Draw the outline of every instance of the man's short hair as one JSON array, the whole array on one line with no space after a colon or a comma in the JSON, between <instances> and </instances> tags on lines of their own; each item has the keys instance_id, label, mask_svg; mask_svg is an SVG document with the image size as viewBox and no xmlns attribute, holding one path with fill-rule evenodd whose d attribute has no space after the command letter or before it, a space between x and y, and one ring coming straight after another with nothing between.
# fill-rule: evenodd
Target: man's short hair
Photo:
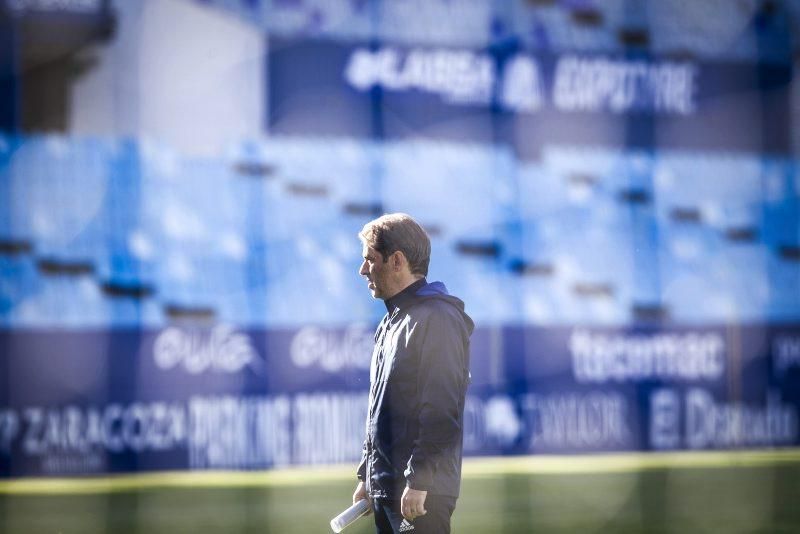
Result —
<instances>
[{"instance_id":1,"label":"man's short hair","mask_svg":"<svg viewBox=\"0 0 800 534\"><path fill-rule=\"evenodd\" d=\"M389 256L397 251L401 251L407 259L412 274L427 276L431 251L430 239L425 230L410 216L404 213L394 213L384 215L365 224L359 233L359 237L363 243L382 255L384 261L387 261Z\"/></svg>"}]
</instances>

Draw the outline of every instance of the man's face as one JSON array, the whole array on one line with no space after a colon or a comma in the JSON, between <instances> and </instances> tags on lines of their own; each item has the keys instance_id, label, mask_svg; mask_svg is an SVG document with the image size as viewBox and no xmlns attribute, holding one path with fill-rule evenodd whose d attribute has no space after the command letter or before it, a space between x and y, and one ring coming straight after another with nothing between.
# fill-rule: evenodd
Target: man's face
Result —
<instances>
[{"instance_id":1,"label":"man's face","mask_svg":"<svg viewBox=\"0 0 800 534\"><path fill-rule=\"evenodd\" d=\"M365 244L362 249L362 253L363 261L358 272L368 280L368 287L372 294L373 298L380 298L384 299L388 297L390 283L390 268L387 262L384 262L383 258L380 253Z\"/></svg>"}]
</instances>

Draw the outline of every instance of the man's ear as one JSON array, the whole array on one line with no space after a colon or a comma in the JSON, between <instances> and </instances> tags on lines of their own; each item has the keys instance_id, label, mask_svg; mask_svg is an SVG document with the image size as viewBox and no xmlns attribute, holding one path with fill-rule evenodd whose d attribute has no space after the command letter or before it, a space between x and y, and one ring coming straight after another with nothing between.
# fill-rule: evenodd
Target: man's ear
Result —
<instances>
[{"instance_id":1,"label":"man's ear","mask_svg":"<svg viewBox=\"0 0 800 534\"><path fill-rule=\"evenodd\" d=\"M398 271L402 269L404 265L408 262L402 251L395 251L390 257L391 266L394 271Z\"/></svg>"}]
</instances>

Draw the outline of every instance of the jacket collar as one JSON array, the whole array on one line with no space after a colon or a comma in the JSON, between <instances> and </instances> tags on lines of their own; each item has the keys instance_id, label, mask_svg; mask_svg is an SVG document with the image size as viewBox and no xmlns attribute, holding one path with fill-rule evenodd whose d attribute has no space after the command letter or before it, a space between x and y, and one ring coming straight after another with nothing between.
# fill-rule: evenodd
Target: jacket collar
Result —
<instances>
[{"instance_id":1,"label":"jacket collar","mask_svg":"<svg viewBox=\"0 0 800 534\"><path fill-rule=\"evenodd\" d=\"M397 309L403 308L409 305L415 298L417 291L427 285L427 280L423 277L408 286L392 297L384 301L388 312L392 313Z\"/></svg>"}]
</instances>

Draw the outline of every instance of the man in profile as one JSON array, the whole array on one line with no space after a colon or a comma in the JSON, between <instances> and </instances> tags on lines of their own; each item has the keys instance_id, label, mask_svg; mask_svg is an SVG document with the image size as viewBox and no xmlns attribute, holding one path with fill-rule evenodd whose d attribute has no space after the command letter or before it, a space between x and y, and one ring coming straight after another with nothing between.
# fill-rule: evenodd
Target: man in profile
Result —
<instances>
[{"instance_id":1,"label":"man in profile","mask_svg":"<svg viewBox=\"0 0 800 534\"><path fill-rule=\"evenodd\" d=\"M378 534L400 533L437 534L450 533L450 521L460 489L465 394L469 381L469 337L473 330L473 321L465 314L462 300L448 294L443 283L426 281L431 250L429 237L421 226L407 214L389 214L367 223L358 235L363 245L360 274L365 277L373 297L384 300L387 310L376 332L370 371L369 407L362 459L357 471L358 481L352 501L369 498Z\"/></svg>"}]
</instances>

